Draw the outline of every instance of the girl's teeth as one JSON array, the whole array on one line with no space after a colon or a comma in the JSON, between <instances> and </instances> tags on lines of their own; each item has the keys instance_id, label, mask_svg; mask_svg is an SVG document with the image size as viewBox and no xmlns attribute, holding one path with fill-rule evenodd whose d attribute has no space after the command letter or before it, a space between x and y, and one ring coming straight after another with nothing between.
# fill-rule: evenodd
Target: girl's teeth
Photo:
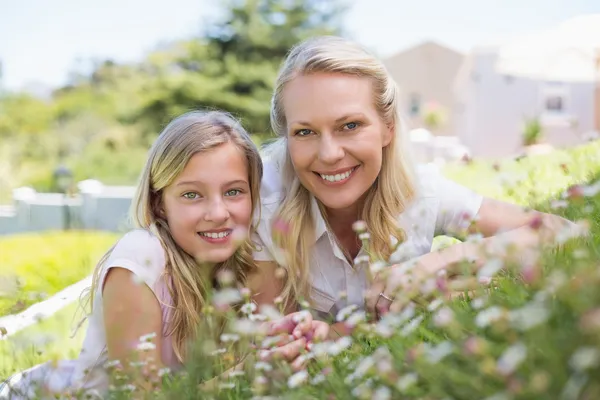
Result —
<instances>
[{"instance_id":1,"label":"girl's teeth","mask_svg":"<svg viewBox=\"0 0 600 400\"><path fill-rule=\"evenodd\" d=\"M343 180L348 178L352 172L353 172L354 168L342 174L330 175L319 174L322 178L323 179L331 182L335 182Z\"/></svg>"},{"instance_id":2,"label":"girl's teeth","mask_svg":"<svg viewBox=\"0 0 600 400\"><path fill-rule=\"evenodd\" d=\"M216 239L218 238L222 238L227 236L231 233L228 231L224 232L220 232L218 233L210 232L201 232L200 235Z\"/></svg>"}]
</instances>

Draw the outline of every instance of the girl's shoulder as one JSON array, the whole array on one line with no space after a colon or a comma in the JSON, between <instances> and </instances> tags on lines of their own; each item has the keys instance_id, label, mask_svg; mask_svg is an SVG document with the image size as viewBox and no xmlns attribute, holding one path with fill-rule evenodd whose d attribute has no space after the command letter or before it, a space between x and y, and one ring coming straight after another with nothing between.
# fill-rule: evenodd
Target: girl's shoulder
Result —
<instances>
[{"instance_id":1,"label":"girl's shoulder","mask_svg":"<svg viewBox=\"0 0 600 400\"><path fill-rule=\"evenodd\" d=\"M124 234L115 245L105 263L104 264L105 270L114 267L119 267L131 270L141 279L149 284L155 282L163 274L166 264L166 258L165 251L158 237L149 231L142 229L135 229Z\"/></svg>"}]
</instances>

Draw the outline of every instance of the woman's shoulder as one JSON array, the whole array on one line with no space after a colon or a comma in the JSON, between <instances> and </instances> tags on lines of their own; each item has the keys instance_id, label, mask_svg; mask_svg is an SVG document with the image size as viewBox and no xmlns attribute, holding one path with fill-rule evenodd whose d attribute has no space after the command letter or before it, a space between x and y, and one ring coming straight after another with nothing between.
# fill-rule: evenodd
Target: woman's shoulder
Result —
<instances>
[{"instance_id":1,"label":"woman's shoulder","mask_svg":"<svg viewBox=\"0 0 600 400\"><path fill-rule=\"evenodd\" d=\"M262 206L271 206L276 205L280 202L284 195L285 189L282 180L282 172L279 163L271 159L265 159L263 162L263 177L262 177L260 193Z\"/></svg>"}]
</instances>

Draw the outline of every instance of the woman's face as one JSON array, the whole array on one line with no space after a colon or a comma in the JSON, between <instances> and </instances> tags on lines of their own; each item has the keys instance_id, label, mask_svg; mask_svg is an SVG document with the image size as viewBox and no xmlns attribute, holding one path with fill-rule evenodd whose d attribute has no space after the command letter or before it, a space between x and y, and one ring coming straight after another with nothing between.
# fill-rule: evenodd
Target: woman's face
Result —
<instances>
[{"instance_id":1,"label":"woman's face","mask_svg":"<svg viewBox=\"0 0 600 400\"><path fill-rule=\"evenodd\" d=\"M342 210L355 208L376 179L381 169L383 148L391 142L393 135L393 128L386 125L375 108L372 83L370 79L343 74L323 73L297 76L285 86L282 99L287 123L289 153L296 173L301 183L320 201L330 210Z\"/></svg>"}]
</instances>

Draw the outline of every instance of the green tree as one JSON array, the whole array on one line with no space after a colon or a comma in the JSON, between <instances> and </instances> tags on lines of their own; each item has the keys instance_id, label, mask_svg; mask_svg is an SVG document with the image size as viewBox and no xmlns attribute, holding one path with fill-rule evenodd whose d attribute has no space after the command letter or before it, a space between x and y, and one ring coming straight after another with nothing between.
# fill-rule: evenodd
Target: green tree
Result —
<instances>
[{"instance_id":1,"label":"green tree","mask_svg":"<svg viewBox=\"0 0 600 400\"><path fill-rule=\"evenodd\" d=\"M140 117L150 122L150 126L161 126L174 116L186 110L197 108L215 108L227 110L242 120L245 127L252 133L263 134L269 132L269 103L273 85L280 64L292 45L310 36L325 34L342 34L340 19L345 9L337 1L302 0L278 1L272 0L232 0L227 3L223 19L211 25L202 33L201 38L187 42L172 52L172 58L163 59L158 70L163 72L158 73L141 112Z\"/></svg>"}]
</instances>

